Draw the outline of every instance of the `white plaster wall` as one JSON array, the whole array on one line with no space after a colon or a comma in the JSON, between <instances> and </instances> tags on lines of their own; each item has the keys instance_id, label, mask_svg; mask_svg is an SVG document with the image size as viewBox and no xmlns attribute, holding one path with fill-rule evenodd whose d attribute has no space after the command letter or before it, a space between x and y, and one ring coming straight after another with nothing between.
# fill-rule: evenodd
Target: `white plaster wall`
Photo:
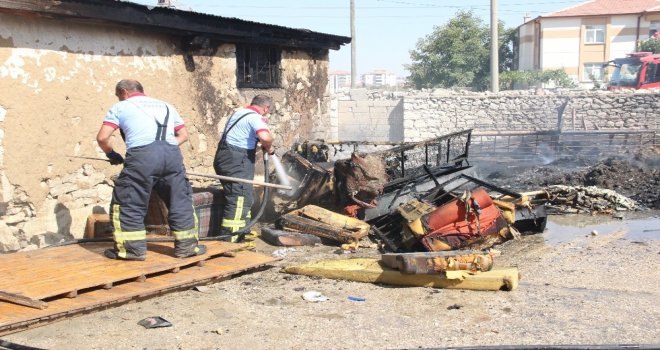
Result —
<instances>
[{"instance_id":1,"label":"white plaster wall","mask_svg":"<svg viewBox=\"0 0 660 350\"><path fill-rule=\"evenodd\" d=\"M624 33L613 38L610 44L610 52L609 59L611 60L616 58L623 57L627 54L635 51L635 45L637 38L635 27L637 29L637 16L633 15L620 15L618 16L612 16L610 27L617 33L625 29ZM640 31L640 37L642 34Z\"/></svg>"},{"instance_id":2,"label":"white plaster wall","mask_svg":"<svg viewBox=\"0 0 660 350\"><path fill-rule=\"evenodd\" d=\"M170 45L156 36L137 35L130 29L99 26L82 26L78 24L55 21L44 21L37 25L32 22L14 16L0 15L0 38L11 38L14 48L0 57L0 78L8 78L29 88L33 93L39 94L49 82L64 82L75 79L84 86L97 92L105 91L109 96L114 94L113 88L109 89L105 77L115 77L119 79L125 75L127 70L139 73L146 71L156 71L160 74L171 75L172 62L158 53L164 50L171 51ZM107 68L100 75L97 69L92 69L91 64ZM127 60L121 55L132 56Z\"/></svg>"},{"instance_id":3,"label":"white plaster wall","mask_svg":"<svg viewBox=\"0 0 660 350\"><path fill-rule=\"evenodd\" d=\"M635 51L635 36L621 36L616 38L611 42L609 59L611 60L616 58L625 57L627 54Z\"/></svg>"},{"instance_id":4,"label":"white plaster wall","mask_svg":"<svg viewBox=\"0 0 660 350\"><path fill-rule=\"evenodd\" d=\"M541 70L562 68L577 67L579 63L580 27L580 19L569 18L565 19L543 19L541 22L542 37L541 52ZM568 38L565 34L569 34ZM569 32L574 34L566 33Z\"/></svg>"},{"instance_id":5,"label":"white plaster wall","mask_svg":"<svg viewBox=\"0 0 660 350\"><path fill-rule=\"evenodd\" d=\"M534 23L533 21L527 23L523 25L519 28L519 36L522 40L522 38L531 39L531 41L521 42L519 46L518 69L521 70L530 70L534 69Z\"/></svg>"},{"instance_id":6,"label":"white plaster wall","mask_svg":"<svg viewBox=\"0 0 660 350\"><path fill-rule=\"evenodd\" d=\"M637 21L638 15L615 15L610 17L610 25L618 27L637 28ZM642 18L639 24L643 26L645 21Z\"/></svg>"}]
</instances>

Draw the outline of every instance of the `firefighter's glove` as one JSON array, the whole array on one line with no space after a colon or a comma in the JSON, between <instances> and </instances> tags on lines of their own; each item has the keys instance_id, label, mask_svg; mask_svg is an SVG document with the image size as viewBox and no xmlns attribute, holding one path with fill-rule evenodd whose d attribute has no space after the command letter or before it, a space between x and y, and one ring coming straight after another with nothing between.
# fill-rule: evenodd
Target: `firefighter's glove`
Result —
<instances>
[{"instance_id":1,"label":"firefighter's glove","mask_svg":"<svg viewBox=\"0 0 660 350\"><path fill-rule=\"evenodd\" d=\"M115 165L122 164L124 161L123 157L118 153L113 150L110 152L106 153L106 155L110 162L110 164Z\"/></svg>"}]
</instances>

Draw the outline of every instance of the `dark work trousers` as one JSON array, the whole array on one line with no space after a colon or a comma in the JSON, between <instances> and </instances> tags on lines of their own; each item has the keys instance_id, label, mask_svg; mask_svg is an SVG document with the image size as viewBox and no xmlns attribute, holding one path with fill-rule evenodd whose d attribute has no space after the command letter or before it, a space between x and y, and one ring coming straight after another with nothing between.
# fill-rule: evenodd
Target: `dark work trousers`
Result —
<instances>
[{"instance_id":1,"label":"dark work trousers","mask_svg":"<svg viewBox=\"0 0 660 350\"><path fill-rule=\"evenodd\" d=\"M229 241L234 242L238 241L239 236L234 234L247 225L251 217L250 209L254 201L253 190L253 186L249 184L227 181L222 181L226 201L224 207L220 233L221 236L226 236ZM218 147L214 161L214 169L217 175L234 177L244 179L253 180L255 169L255 149L249 150L227 144L223 142Z\"/></svg>"},{"instance_id":2,"label":"dark work trousers","mask_svg":"<svg viewBox=\"0 0 660 350\"><path fill-rule=\"evenodd\" d=\"M125 259L145 258L147 249L146 240L145 219L152 190L156 190L159 195L167 205L169 212L168 219L170 228L175 240L174 247L174 253L178 258L192 255L198 247L198 226L192 202L192 188L186 176L181 153L178 146L172 145L164 141L155 141L148 145L132 148L127 151L123 169L115 183L110 210L111 223L114 229L115 248L119 257Z\"/></svg>"}]
</instances>

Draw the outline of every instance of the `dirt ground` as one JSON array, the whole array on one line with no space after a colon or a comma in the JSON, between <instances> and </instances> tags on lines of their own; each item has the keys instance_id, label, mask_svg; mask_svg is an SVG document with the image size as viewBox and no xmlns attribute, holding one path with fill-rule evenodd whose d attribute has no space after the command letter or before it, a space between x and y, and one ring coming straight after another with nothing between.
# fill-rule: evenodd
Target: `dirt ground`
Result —
<instances>
[{"instance_id":1,"label":"dirt ground","mask_svg":"<svg viewBox=\"0 0 660 350\"><path fill-rule=\"evenodd\" d=\"M433 348L488 345L537 344L654 344L660 348L660 290L657 285L660 280L660 210L623 213L623 220L607 216L567 215L551 216L545 233L525 236L496 247L502 254L494 260L496 266L517 266L521 275L520 286L514 291L477 291L390 286L298 276L279 272L283 266L320 260L379 256L375 249L360 249L357 253L341 254L332 246L296 248L270 267L210 285L206 291L187 290L84 315L3 337L7 341L47 349L374 349ZM616 165L620 158L600 166L576 167L576 172L554 171L552 176L562 176L558 183L593 181L624 191L630 186L633 196L658 208L658 165L645 161L636 173L630 164ZM549 171L534 169L519 178L532 180L520 183L535 190L544 180L552 181ZM173 327L146 329L136 323L149 316L161 316L172 323ZM308 302L301 297L305 291L318 291L330 299L324 302ZM282 247L270 246L257 239L256 251L269 255ZM350 301L349 296L363 297L365 301ZM646 187L650 175L656 185Z\"/></svg>"},{"instance_id":2,"label":"dirt ground","mask_svg":"<svg viewBox=\"0 0 660 350\"><path fill-rule=\"evenodd\" d=\"M644 219L627 218L621 221L581 216L553 217L544 234L526 236L499 246L502 255L495 260L498 266L517 266L522 277L518 289L511 291L475 291L391 286L313 278L282 273L279 268L295 263L328 259L340 259L377 255L374 249L365 249L350 255L337 254L334 247L324 246L297 248L270 268L211 285L206 292L188 290L92 313L3 337L15 343L50 349L388 349L518 344L660 344L660 292L658 288L660 244L657 213L646 212ZM149 316L162 316L174 325L167 328L145 329L136 323ZM313 290L319 291L331 300L316 303L303 300L302 293ZM257 250L269 255L277 249L258 240ZM348 296L364 297L365 301L349 301Z\"/></svg>"}]
</instances>

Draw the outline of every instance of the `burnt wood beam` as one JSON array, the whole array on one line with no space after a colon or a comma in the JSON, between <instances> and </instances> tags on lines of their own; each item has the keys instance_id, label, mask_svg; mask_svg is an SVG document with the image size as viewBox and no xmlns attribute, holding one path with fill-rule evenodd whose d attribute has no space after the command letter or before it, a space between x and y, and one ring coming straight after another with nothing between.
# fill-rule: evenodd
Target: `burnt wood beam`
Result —
<instances>
[{"instance_id":1,"label":"burnt wood beam","mask_svg":"<svg viewBox=\"0 0 660 350\"><path fill-rule=\"evenodd\" d=\"M350 43L351 38L267 24L161 7L152 7L126 2L110 0L0 0L0 12L19 15L71 20L79 22L125 25L138 28L178 35L202 35L239 43L257 43L284 47L299 48L338 49L344 44Z\"/></svg>"}]
</instances>

